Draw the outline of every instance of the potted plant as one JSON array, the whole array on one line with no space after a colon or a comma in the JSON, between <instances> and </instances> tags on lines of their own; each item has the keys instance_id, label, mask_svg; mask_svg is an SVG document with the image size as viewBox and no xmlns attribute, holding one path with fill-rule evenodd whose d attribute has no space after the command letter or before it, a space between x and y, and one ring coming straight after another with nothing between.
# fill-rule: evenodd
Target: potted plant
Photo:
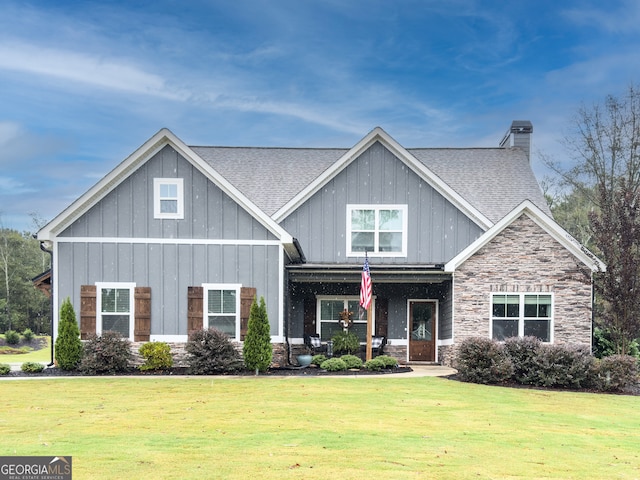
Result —
<instances>
[{"instance_id":1,"label":"potted plant","mask_svg":"<svg viewBox=\"0 0 640 480\"><path fill-rule=\"evenodd\" d=\"M296 358L299 366L304 367L308 367L311 363L313 356L311 350L309 346L304 346L307 348L306 349L305 353L297 355Z\"/></svg>"}]
</instances>

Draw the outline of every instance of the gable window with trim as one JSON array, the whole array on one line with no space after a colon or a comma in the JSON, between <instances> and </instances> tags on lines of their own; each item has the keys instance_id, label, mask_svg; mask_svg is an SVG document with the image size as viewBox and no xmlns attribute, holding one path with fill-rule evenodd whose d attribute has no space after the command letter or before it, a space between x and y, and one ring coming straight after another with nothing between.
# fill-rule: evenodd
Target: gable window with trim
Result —
<instances>
[{"instance_id":1,"label":"gable window with trim","mask_svg":"<svg viewBox=\"0 0 640 480\"><path fill-rule=\"evenodd\" d=\"M318 332L322 341L329 341L338 331L343 331L343 327L339 323L340 317L340 313L346 309L354 314L351 318L352 324L349 331L356 334L361 342L366 342L367 324L366 317L360 319L358 314L359 310L359 297L319 297L317 305L320 331Z\"/></svg>"},{"instance_id":2,"label":"gable window with trim","mask_svg":"<svg viewBox=\"0 0 640 480\"><path fill-rule=\"evenodd\" d=\"M154 178L154 218L159 219L184 219L184 203L183 178Z\"/></svg>"},{"instance_id":3,"label":"gable window with trim","mask_svg":"<svg viewBox=\"0 0 640 480\"><path fill-rule=\"evenodd\" d=\"M406 256L407 246L407 205L347 205L347 256L361 256L365 252L372 256Z\"/></svg>"},{"instance_id":4,"label":"gable window with trim","mask_svg":"<svg viewBox=\"0 0 640 480\"><path fill-rule=\"evenodd\" d=\"M96 333L99 335L106 331L114 331L119 333L125 338L133 340L134 336L134 294L135 284L131 283L96 283L97 302L96 321Z\"/></svg>"},{"instance_id":5,"label":"gable window with trim","mask_svg":"<svg viewBox=\"0 0 640 480\"><path fill-rule=\"evenodd\" d=\"M215 328L221 331L233 339L240 340L240 293L241 285L229 284L203 284L204 294L204 319L203 324L205 328Z\"/></svg>"},{"instance_id":6,"label":"gable window with trim","mask_svg":"<svg viewBox=\"0 0 640 480\"><path fill-rule=\"evenodd\" d=\"M492 338L501 341L510 337L535 336L543 342L552 342L553 301L552 294L533 294L529 293L523 294L511 293L509 294L492 294L492 317L491 322Z\"/></svg>"}]
</instances>

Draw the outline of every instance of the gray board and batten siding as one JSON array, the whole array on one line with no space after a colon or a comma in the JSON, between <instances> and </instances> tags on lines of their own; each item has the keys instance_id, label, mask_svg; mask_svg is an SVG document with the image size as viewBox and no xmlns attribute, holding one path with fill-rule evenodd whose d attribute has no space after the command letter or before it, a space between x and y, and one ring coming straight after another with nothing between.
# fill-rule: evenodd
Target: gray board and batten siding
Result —
<instances>
[{"instance_id":1,"label":"gray board and batten siding","mask_svg":"<svg viewBox=\"0 0 640 480\"><path fill-rule=\"evenodd\" d=\"M57 240L57 263L66 267L58 270L57 286L59 299L70 297L74 305L80 305L80 287L98 282L134 282L137 286L151 287L151 335L187 335L188 287L211 283L231 283L256 288L258 297L264 295L271 325L271 335L278 335L280 294L279 290L282 248L274 235L172 148L166 146L118 185L89 210L60 233ZM153 219L153 178L184 178L184 219Z\"/></svg>"},{"instance_id":2,"label":"gray board and batten siding","mask_svg":"<svg viewBox=\"0 0 640 480\"><path fill-rule=\"evenodd\" d=\"M466 247L482 234L483 230L380 143L377 141L279 224L300 242L308 263L353 263L360 260L346 255L346 236L347 232L346 205L351 204L381 204L408 205L408 237L406 257L376 257L376 263L403 264L432 264L445 263Z\"/></svg>"}]
</instances>

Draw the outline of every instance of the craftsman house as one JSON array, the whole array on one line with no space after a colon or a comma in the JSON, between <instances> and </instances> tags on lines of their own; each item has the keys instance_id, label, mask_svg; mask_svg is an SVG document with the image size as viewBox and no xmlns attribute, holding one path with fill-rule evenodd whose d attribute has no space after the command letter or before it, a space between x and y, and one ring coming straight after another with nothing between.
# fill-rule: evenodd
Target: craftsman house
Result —
<instances>
[{"instance_id":1,"label":"craftsman house","mask_svg":"<svg viewBox=\"0 0 640 480\"><path fill-rule=\"evenodd\" d=\"M501 339L512 336L535 335L547 343L591 343L592 273L605 266L554 222L531 169L529 159L531 122L515 121L497 148L405 148L378 127L349 149L189 147L167 129L162 129L37 233L53 252L52 282L55 332L61 301L69 296L78 313L82 336L114 329L135 342L166 341L177 349L187 341L190 332L210 325L227 333L235 341L242 342L253 296L265 296L276 362L286 364L303 346L304 335L316 334L326 342L339 327L340 311L354 311L352 329L365 343L366 321L358 316L359 285L364 256L367 251L373 283L372 323L375 335L386 337L385 352L403 361L450 362L456 344L470 335Z\"/></svg>"}]
</instances>

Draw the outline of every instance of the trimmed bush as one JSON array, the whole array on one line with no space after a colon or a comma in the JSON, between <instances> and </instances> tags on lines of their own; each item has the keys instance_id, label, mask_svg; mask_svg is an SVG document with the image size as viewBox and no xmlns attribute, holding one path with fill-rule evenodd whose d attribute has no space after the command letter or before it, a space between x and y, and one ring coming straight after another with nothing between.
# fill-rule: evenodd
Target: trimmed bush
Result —
<instances>
[{"instance_id":1,"label":"trimmed bush","mask_svg":"<svg viewBox=\"0 0 640 480\"><path fill-rule=\"evenodd\" d=\"M125 372L129 370L131 365L132 355L129 340L122 337L120 333L111 331L105 331L101 336L91 335L84 347L84 352L79 366L79 370L86 374L112 374Z\"/></svg>"},{"instance_id":2,"label":"trimmed bush","mask_svg":"<svg viewBox=\"0 0 640 480\"><path fill-rule=\"evenodd\" d=\"M323 354L316 354L318 355L314 355L312 358L311 364L318 366L320 366L323 362L327 360L327 357Z\"/></svg>"},{"instance_id":3,"label":"trimmed bush","mask_svg":"<svg viewBox=\"0 0 640 480\"><path fill-rule=\"evenodd\" d=\"M386 368L385 361L379 356L365 362L364 364L364 368L371 371L380 371Z\"/></svg>"},{"instance_id":4,"label":"trimmed bush","mask_svg":"<svg viewBox=\"0 0 640 480\"><path fill-rule=\"evenodd\" d=\"M460 379L464 381L483 384L489 384L505 382L513 376L514 368L510 358L506 355L503 345L487 338L477 337L465 339L460 345L455 363L455 367L458 371Z\"/></svg>"},{"instance_id":5,"label":"trimmed bush","mask_svg":"<svg viewBox=\"0 0 640 480\"><path fill-rule=\"evenodd\" d=\"M256 375L267 370L271 364L273 353L271 342L270 327L264 297L261 296L259 305L255 299L251 306L246 335L243 346L243 354L245 366L250 370L254 370Z\"/></svg>"},{"instance_id":6,"label":"trimmed bush","mask_svg":"<svg viewBox=\"0 0 640 480\"><path fill-rule=\"evenodd\" d=\"M594 370L597 378L595 387L602 391L621 391L637 384L639 371L638 362L636 357L628 355L611 355L598 361Z\"/></svg>"},{"instance_id":7,"label":"trimmed bush","mask_svg":"<svg viewBox=\"0 0 640 480\"><path fill-rule=\"evenodd\" d=\"M235 372L243 368L243 362L239 354L226 334L216 329L211 328L206 330L200 330L192 333L185 348L188 355L189 374L203 375Z\"/></svg>"},{"instance_id":8,"label":"trimmed bush","mask_svg":"<svg viewBox=\"0 0 640 480\"><path fill-rule=\"evenodd\" d=\"M80 333L76 319L76 315L68 296L64 301L60 309L60 319L58 327L58 335L55 341L55 359L58 367L63 370L75 370L78 366L82 358L83 348L80 338Z\"/></svg>"},{"instance_id":9,"label":"trimmed bush","mask_svg":"<svg viewBox=\"0 0 640 480\"><path fill-rule=\"evenodd\" d=\"M6 364L0 364L0 375L7 375L10 373L11 369L10 365Z\"/></svg>"},{"instance_id":10,"label":"trimmed bush","mask_svg":"<svg viewBox=\"0 0 640 480\"><path fill-rule=\"evenodd\" d=\"M510 359L514 368L513 378L516 382L524 384L536 384L538 380L538 357L540 353L541 342L537 337L527 336L521 338L515 337L507 338L504 342L504 348L505 352Z\"/></svg>"},{"instance_id":11,"label":"trimmed bush","mask_svg":"<svg viewBox=\"0 0 640 480\"><path fill-rule=\"evenodd\" d=\"M29 342L35 338L35 334L34 333L31 329L28 328L23 331L22 335L25 340L25 341Z\"/></svg>"},{"instance_id":12,"label":"trimmed bush","mask_svg":"<svg viewBox=\"0 0 640 480\"><path fill-rule=\"evenodd\" d=\"M44 365L38 362L26 362L22 364L21 369L23 372L30 373L39 373L43 371L45 367L44 366Z\"/></svg>"},{"instance_id":13,"label":"trimmed bush","mask_svg":"<svg viewBox=\"0 0 640 480\"><path fill-rule=\"evenodd\" d=\"M343 371L347 370L347 366L345 362L340 358L336 358L334 357L323 362L320 366L320 368L329 372Z\"/></svg>"},{"instance_id":14,"label":"trimmed bush","mask_svg":"<svg viewBox=\"0 0 640 480\"><path fill-rule=\"evenodd\" d=\"M173 365L173 358L171 354L171 350L169 344L165 342L149 342L142 345L139 350L139 354L145 359L144 363L139 367L141 371L148 371L163 370L171 368Z\"/></svg>"},{"instance_id":15,"label":"trimmed bush","mask_svg":"<svg viewBox=\"0 0 640 480\"><path fill-rule=\"evenodd\" d=\"M398 366L398 362L396 358L386 355L380 355L376 357L374 357L383 363L384 367L388 369L395 368Z\"/></svg>"},{"instance_id":16,"label":"trimmed bush","mask_svg":"<svg viewBox=\"0 0 640 480\"><path fill-rule=\"evenodd\" d=\"M19 344L20 340L20 336L18 332L11 330L7 330L5 333L5 339L7 344L10 345L15 345Z\"/></svg>"},{"instance_id":17,"label":"trimmed bush","mask_svg":"<svg viewBox=\"0 0 640 480\"><path fill-rule=\"evenodd\" d=\"M332 339L333 345L333 350L335 354L353 354L358 352L360 348L360 343L358 337L354 333L350 332L346 332L342 331L335 334Z\"/></svg>"},{"instance_id":18,"label":"trimmed bush","mask_svg":"<svg viewBox=\"0 0 640 480\"><path fill-rule=\"evenodd\" d=\"M349 369L358 369L362 368L363 364L362 360L358 357L354 355L344 355L340 357L345 364L348 370Z\"/></svg>"},{"instance_id":19,"label":"trimmed bush","mask_svg":"<svg viewBox=\"0 0 640 480\"><path fill-rule=\"evenodd\" d=\"M547 387L574 388L583 388L592 386L593 380L593 373L594 358L586 347L577 347L565 345L550 345L542 344L536 361L538 370L535 385Z\"/></svg>"}]
</instances>

